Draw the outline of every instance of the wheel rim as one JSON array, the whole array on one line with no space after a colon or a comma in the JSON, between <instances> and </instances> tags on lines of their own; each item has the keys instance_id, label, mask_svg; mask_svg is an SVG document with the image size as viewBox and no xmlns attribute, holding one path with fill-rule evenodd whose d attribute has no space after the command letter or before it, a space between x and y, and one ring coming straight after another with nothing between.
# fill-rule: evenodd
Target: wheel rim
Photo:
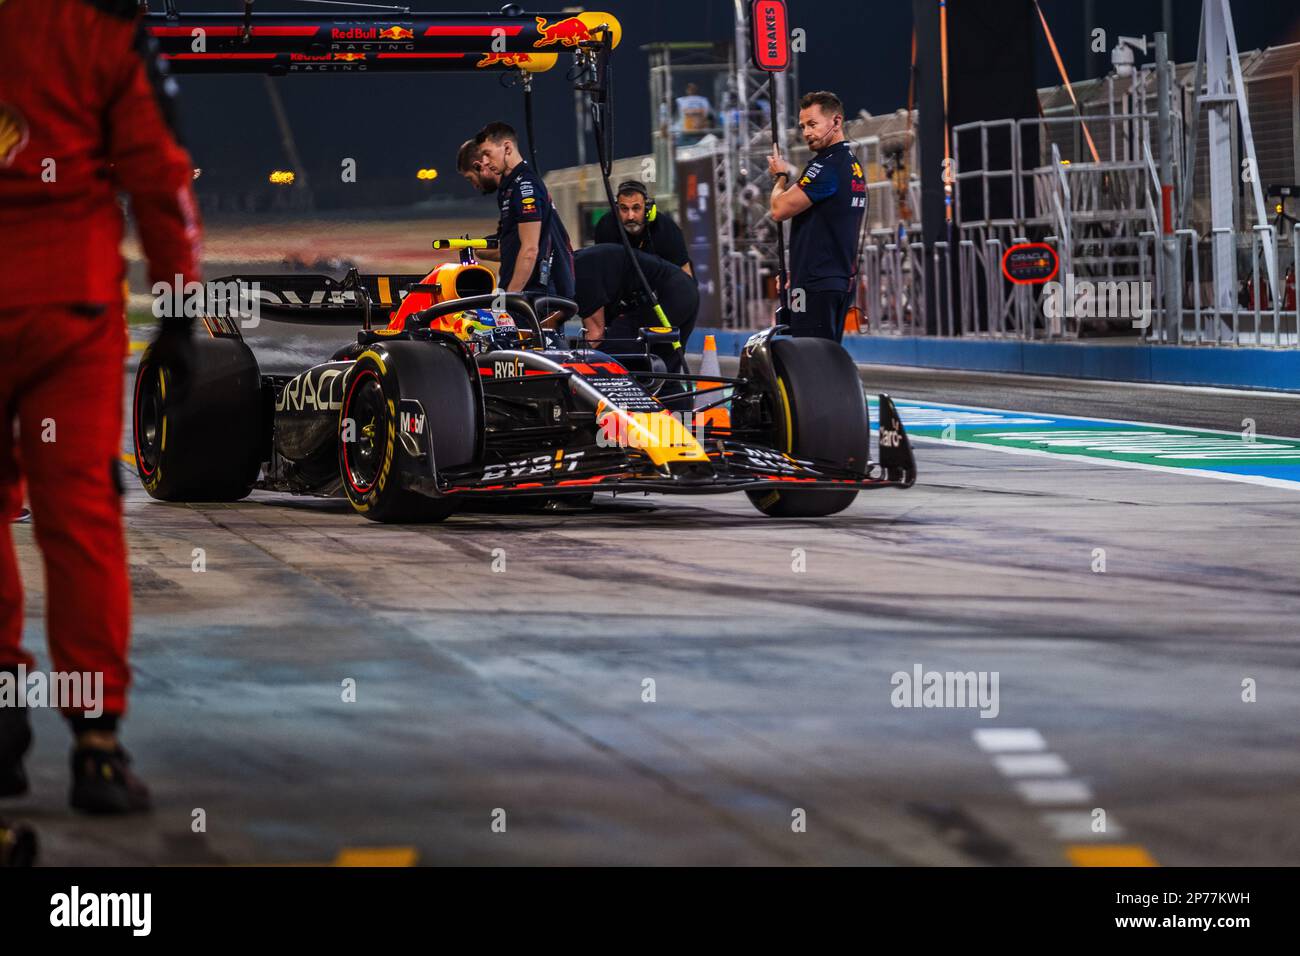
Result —
<instances>
[{"instance_id":1,"label":"wheel rim","mask_svg":"<svg viewBox=\"0 0 1300 956\"><path fill-rule=\"evenodd\" d=\"M386 402L381 383L375 372L368 369L358 374L352 383L343 412L344 422L353 421L351 440L347 440L347 429L342 442L345 477L353 492L364 495L371 490L378 479L386 447L386 430L382 427L386 420Z\"/></svg>"},{"instance_id":2,"label":"wheel rim","mask_svg":"<svg viewBox=\"0 0 1300 956\"><path fill-rule=\"evenodd\" d=\"M134 437L140 470L147 476L152 475L156 470L160 461L165 433L164 386L162 369L155 369L140 376L137 383Z\"/></svg>"}]
</instances>

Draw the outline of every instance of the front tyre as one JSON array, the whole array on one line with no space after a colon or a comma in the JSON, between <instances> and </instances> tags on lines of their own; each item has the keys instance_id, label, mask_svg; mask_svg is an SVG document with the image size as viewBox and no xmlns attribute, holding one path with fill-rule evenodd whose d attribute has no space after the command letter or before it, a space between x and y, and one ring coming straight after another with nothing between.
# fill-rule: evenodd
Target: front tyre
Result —
<instances>
[{"instance_id":1,"label":"front tyre","mask_svg":"<svg viewBox=\"0 0 1300 956\"><path fill-rule=\"evenodd\" d=\"M785 338L774 340L771 347L777 379L777 394L772 397L780 449L797 457L823 460L865 472L869 459L869 422L861 383L855 363L844 348L831 340L812 338ZM858 491L777 489L746 492L756 508L768 516L786 518L821 517L840 513L855 501Z\"/></svg>"},{"instance_id":2,"label":"front tyre","mask_svg":"<svg viewBox=\"0 0 1300 956\"><path fill-rule=\"evenodd\" d=\"M345 495L357 512L372 520L387 523L423 523L443 521L457 509L457 499L431 497L404 487L400 477L408 452L398 434L402 398L413 398L421 402L435 462L441 468L466 464L473 458L475 430L473 398L466 371L458 358L448 349L434 343L394 343L383 351L369 350L360 355L349 374L339 421L339 470ZM405 391L399 377L405 373L411 379Z\"/></svg>"}]
</instances>

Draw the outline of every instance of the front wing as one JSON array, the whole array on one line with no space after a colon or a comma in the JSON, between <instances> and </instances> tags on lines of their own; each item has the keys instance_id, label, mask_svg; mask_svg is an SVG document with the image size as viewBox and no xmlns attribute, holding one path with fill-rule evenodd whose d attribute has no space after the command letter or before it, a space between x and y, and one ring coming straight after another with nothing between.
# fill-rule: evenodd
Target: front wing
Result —
<instances>
[{"instance_id":1,"label":"front wing","mask_svg":"<svg viewBox=\"0 0 1300 956\"><path fill-rule=\"evenodd\" d=\"M870 462L862 473L828 462L798 458L773 448L723 437L706 437L702 443L709 463L675 463L657 467L634 449L594 445L552 451L468 471L444 472L434 480L407 475L408 485L427 494L477 496L582 494L598 490L679 494L709 494L797 487L812 490L860 490L910 487L916 481L916 467L909 441L891 399L880 395L879 461Z\"/></svg>"}]
</instances>

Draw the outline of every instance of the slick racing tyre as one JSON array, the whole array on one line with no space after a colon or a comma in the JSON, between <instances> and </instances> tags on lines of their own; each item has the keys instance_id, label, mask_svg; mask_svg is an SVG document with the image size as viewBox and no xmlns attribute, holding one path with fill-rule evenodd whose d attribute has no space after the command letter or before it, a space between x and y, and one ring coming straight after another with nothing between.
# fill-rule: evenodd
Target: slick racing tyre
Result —
<instances>
[{"instance_id":1,"label":"slick racing tyre","mask_svg":"<svg viewBox=\"0 0 1300 956\"><path fill-rule=\"evenodd\" d=\"M412 453L400 433L404 408L418 408L437 469L463 466L473 461L477 442L474 395L465 365L458 355L445 346L428 342L396 341L374 346L360 355L348 375L339 425L339 466L344 492L354 509L369 519L386 523L440 522L452 514L459 504L455 498L433 498L402 486L401 476Z\"/></svg>"},{"instance_id":2,"label":"slick racing tyre","mask_svg":"<svg viewBox=\"0 0 1300 956\"><path fill-rule=\"evenodd\" d=\"M860 379L853 360L839 344L826 339L806 338L775 339L772 348L779 393L773 397L779 435L784 434L785 446L781 449L797 457L819 459L865 469L869 454L869 423ZM790 518L830 516L844 510L855 500L858 491L773 489L747 492L753 505L768 516Z\"/></svg>"},{"instance_id":3,"label":"slick racing tyre","mask_svg":"<svg viewBox=\"0 0 1300 956\"><path fill-rule=\"evenodd\" d=\"M247 496L259 475L267 433L267 414L264 408L258 364L249 347L238 337L211 337L201 331L193 337L193 364L186 387L179 388L171 369L155 361L152 348L145 352L138 368L134 390L132 424L137 472L147 493L156 500L194 502L236 501Z\"/></svg>"}]
</instances>

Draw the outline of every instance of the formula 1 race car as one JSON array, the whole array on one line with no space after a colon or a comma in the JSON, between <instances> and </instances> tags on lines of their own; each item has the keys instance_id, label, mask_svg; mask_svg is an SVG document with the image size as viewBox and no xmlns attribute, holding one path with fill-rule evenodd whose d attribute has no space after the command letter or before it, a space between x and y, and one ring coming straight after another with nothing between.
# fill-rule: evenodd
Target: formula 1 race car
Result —
<instances>
[{"instance_id":1,"label":"formula 1 race car","mask_svg":"<svg viewBox=\"0 0 1300 956\"><path fill-rule=\"evenodd\" d=\"M736 377L668 372L654 350L677 336L672 329L647 329L625 349L598 350L547 325L574 317L578 306L569 300L503 293L491 271L475 261L472 248L483 240L450 240L441 245L462 248L460 263L444 263L427 276L266 276L256 276L267 312L291 321L358 322L357 339L298 375L263 374L236 321L209 313L195 339L196 356L182 388L150 349L141 358L134 389L133 428L137 473L150 496L167 501L234 501L257 489L302 495L346 496L356 511L378 522L443 521L466 499L503 496L588 496L597 491L693 494L744 491L761 513L779 517L812 517L840 513L862 489L912 486L916 469L907 437L889 396L880 396L879 462L869 459L870 427L857 367L841 346L825 340L789 338L778 326L753 335L745 345ZM387 327L372 327L377 312L388 317Z\"/></svg>"}]
</instances>

